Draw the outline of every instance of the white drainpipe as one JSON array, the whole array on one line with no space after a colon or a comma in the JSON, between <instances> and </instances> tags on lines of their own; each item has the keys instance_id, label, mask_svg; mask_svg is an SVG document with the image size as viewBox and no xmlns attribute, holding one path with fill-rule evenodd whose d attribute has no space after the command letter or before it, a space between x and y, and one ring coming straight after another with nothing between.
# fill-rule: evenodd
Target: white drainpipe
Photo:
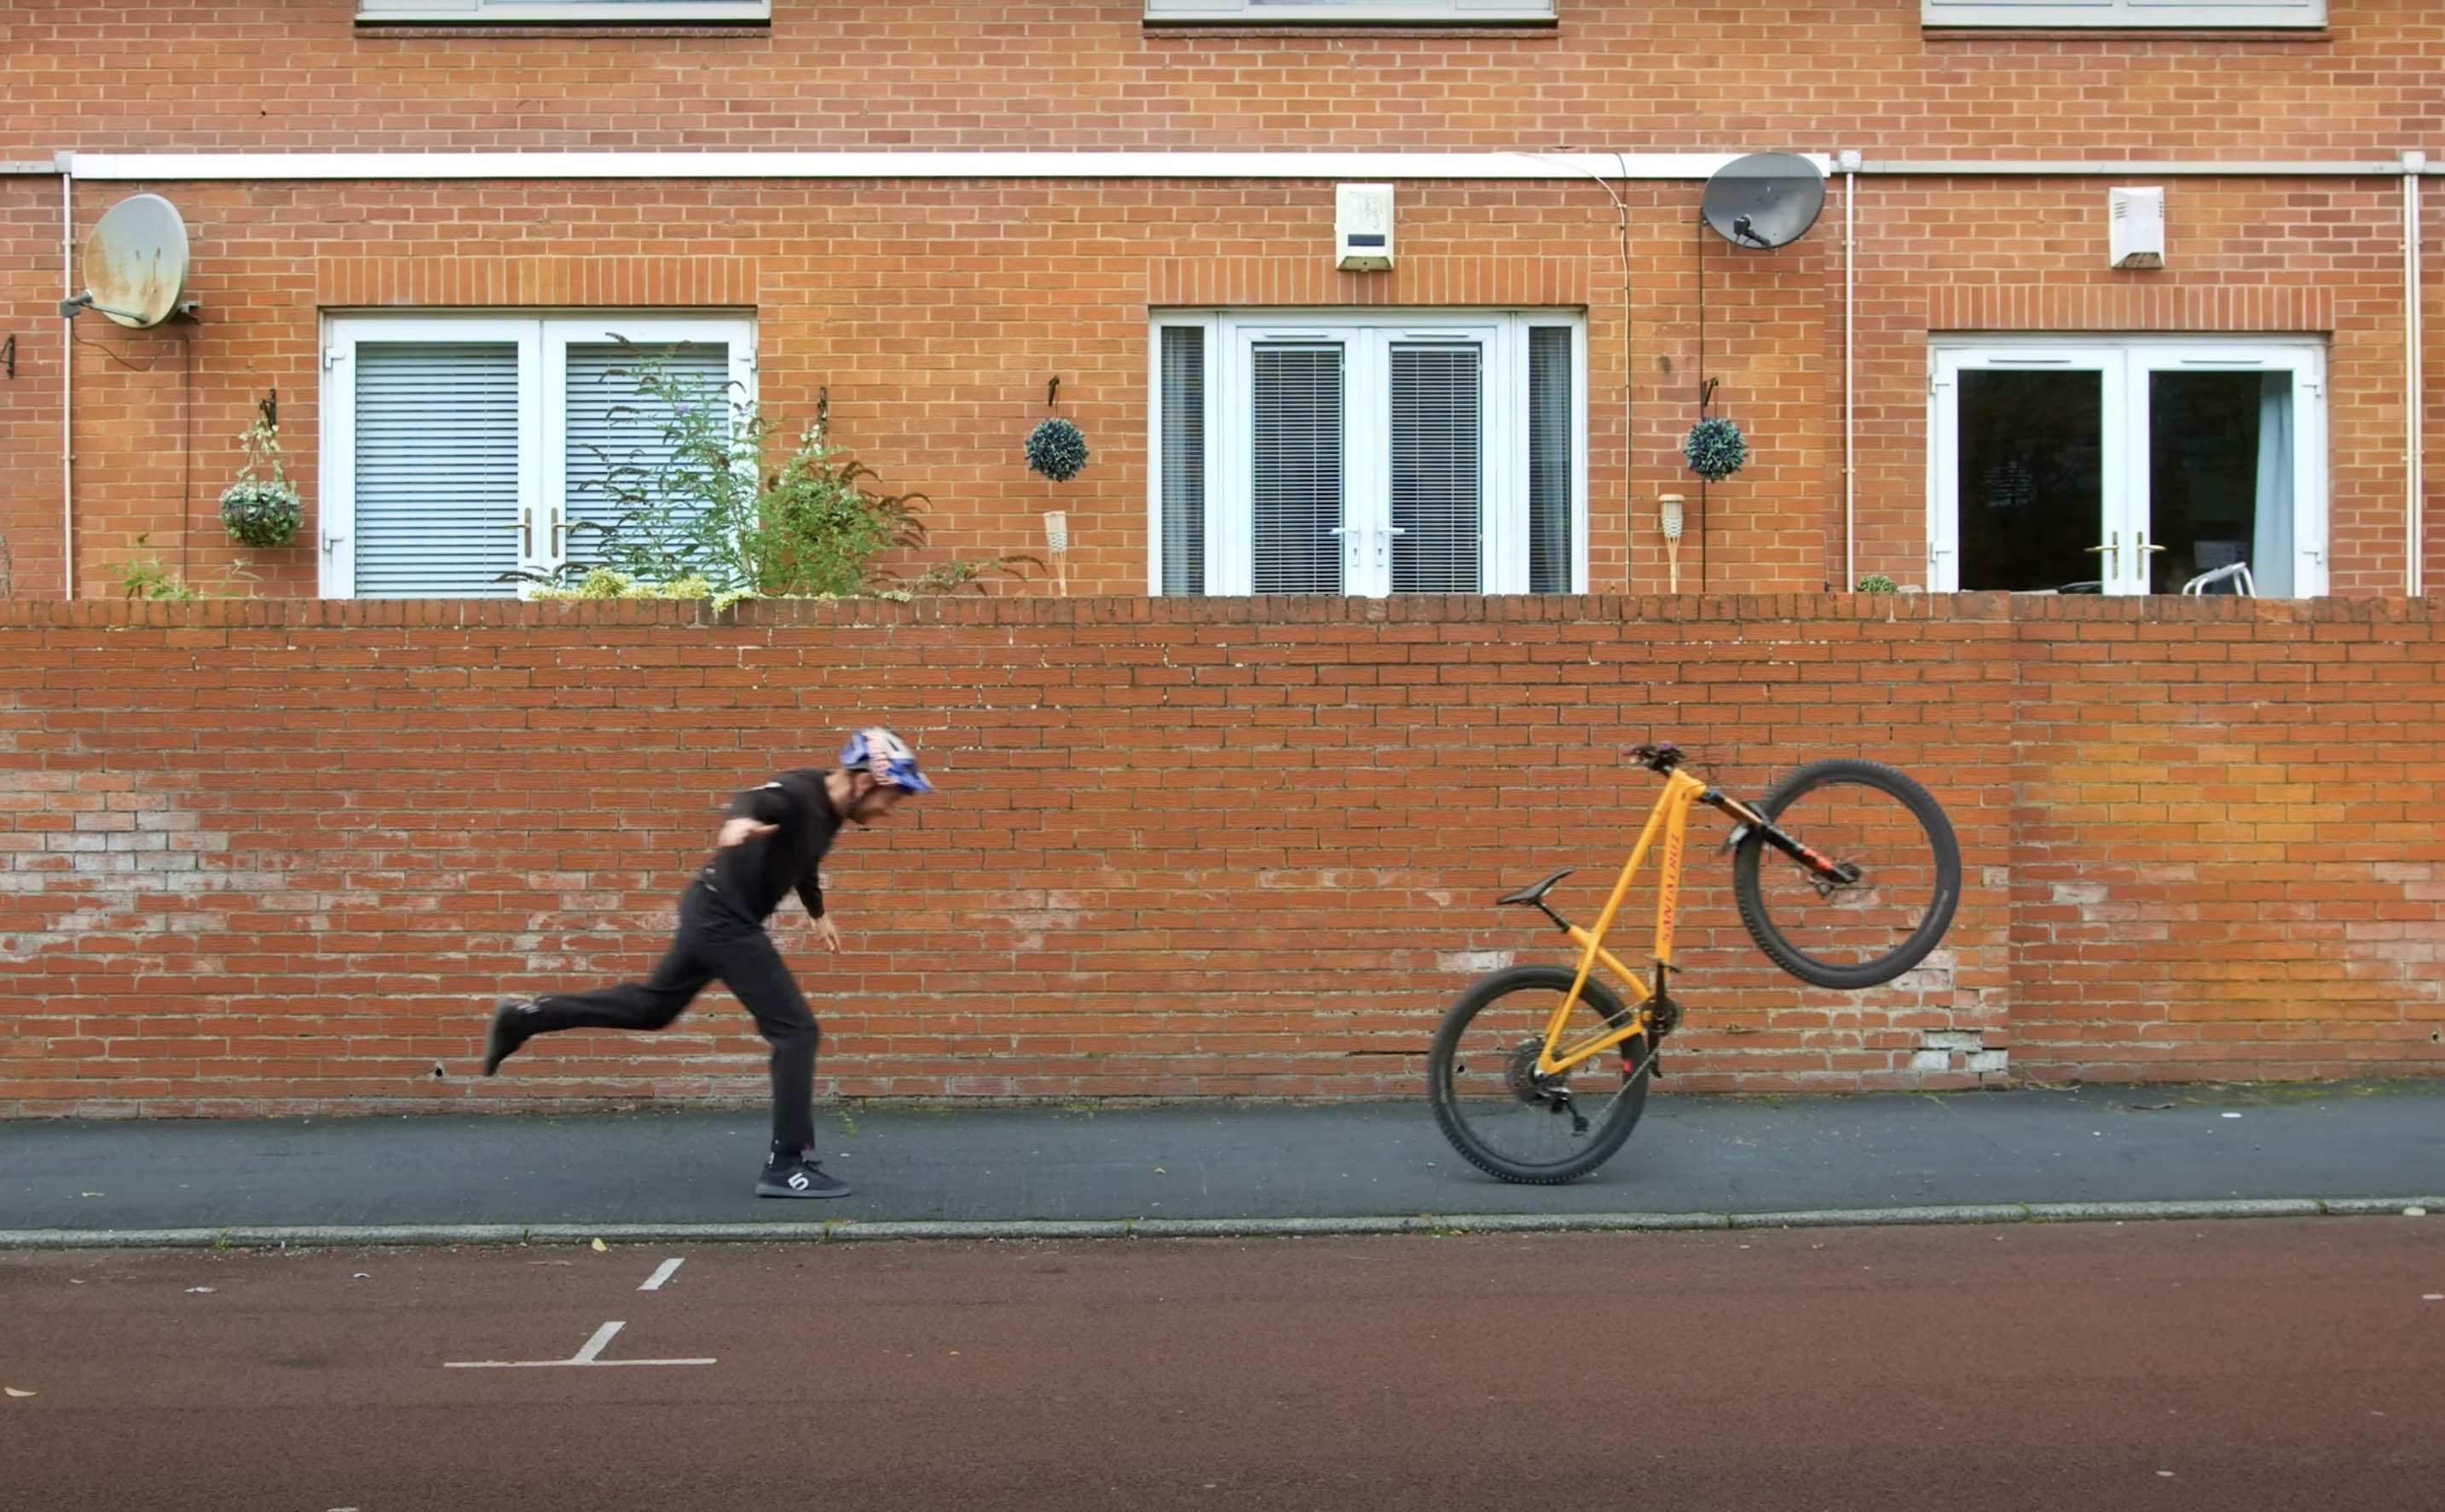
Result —
<instances>
[{"instance_id":1,"label":"white drainpipe","mask_svg":"<svg viewBox=\"0 0 2445 1512\"><path fill-rule=\"evenodd\" d=\"M64 587L65 598L74 599L77 593L73 504L72 357L73 348L72 317L63 317L61 329L63 340L61 384L62 405L61 467ZM63 198L63 299L72 299L77 292L74 267L73 154L64 151L54 155L60 175Z\"/></svg>"},{"instance_id":2,"label":"white drainpipe","mask_svg":"<svg viewBox=\"0 0 2445 1512\"><path fill-rule=\"evenodd\" d=\"M1844 177L1843 282L1843 488L1844 573L1839 591L1853 591L1858 581L1856 561L1856 439L1855 436L1856 335L1856 210L1862 156L1857 150L1842 149L1837 161Z\"/></svg>"},{"instance_id":3,"label":"white drainpipe","mask_svg":"<svg viewBox=\"0 0 2445 1512\"><path fill-rule=\"evenodd\" d=\"M2410 149L2401 154L2403 196L2406 363L2406 469L2407 478L2405 592L2414 597L2424 594L2424 379L2422 354L2423 335L2420 244L2421 233L2420 179L2427 159L2424 152Z\"/></svg>"}]
</instances>

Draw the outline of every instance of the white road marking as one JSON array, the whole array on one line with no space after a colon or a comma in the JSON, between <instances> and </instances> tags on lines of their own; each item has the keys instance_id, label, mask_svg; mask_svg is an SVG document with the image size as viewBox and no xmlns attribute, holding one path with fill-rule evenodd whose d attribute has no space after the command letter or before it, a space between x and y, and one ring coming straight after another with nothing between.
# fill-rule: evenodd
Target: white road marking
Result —
<instances>
[{"instance_id":1,"label":"white road marking","mask_svg":"<svg viewBox=\"0 0 2445 1512\"><path fill-rule=\"evenodd\" d=\"M625 1325L624 1321L610 1321L603 1325L574 1355L571 1364L591 1364L601 1352Z\"/></svg>"},{"instance_id":2,"label":"white road marking","mask_svg":"<svg viewBox=\"0 0 2445 1512\"><path fill-rule=\"evenodd\" d=\"M718 1362L715 1358L603 1359L598 1357L601 1352L625 1326L625 1321L605 1322L573 1357L560 1360L443 1362L443 1368L523 1368L711 1365Z\"/></svg>"},{"instance_id":3,"label":"white road marking","mask_svg":"<svg viewBox=\"0 0 2445 1512\"><path fill-rule=\"evenodd\" d=\"M647 1292L659 1290L682 1263L682 1258L672 1258L667 1260L640 1286L639 1290Z\"/></svg>"}]
</instances>

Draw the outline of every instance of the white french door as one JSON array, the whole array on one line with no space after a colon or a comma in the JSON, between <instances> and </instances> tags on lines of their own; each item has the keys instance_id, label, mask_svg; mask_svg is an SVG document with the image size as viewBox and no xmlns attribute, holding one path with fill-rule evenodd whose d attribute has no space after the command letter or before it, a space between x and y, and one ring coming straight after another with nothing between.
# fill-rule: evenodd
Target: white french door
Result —
<instances>
[{"instance_id":1,"label":"white french door","mask_svg":"<svg viewBox=\"0 0 2445 1512\"><path fill-rule=\"evenodd\" d=\"M1153 580L1160 592L1233 594L1571 591L1584 584L1584 368L1573 315L1428 312L1283 312L1163 317L1155 331Z\"/></svg>"},{"instance_id":2,"label":"white french door","mask_svg":"<svg viewBox=\"0 0 2445 1512\"><path fill-rule=\"evenodd\" d=\"M1931 588L2169 594L2205 577L2215 590L2233 591L2241 569L2261 596L2307 596L2327 588L2324 346L2313 341L2229 341L2194 337L2114 340L1940 340L1932 349L1929 569Z\"/></svg>"},{"instance_id":3,"label":"white french door","mask_svg":"<svg viewBox=\"0 0 2445 1512\"><path fill-rule=\"evenodd\" d=\"M663 415L638 383L647 363L717 403L754 399L754 327L748 320L726 317L624 316L600 313L569 315L333 316L326 324L319 495L322 594L333 597L508 596L570 564L584 567L585 524L609 525L625 512L619 494L668 459Z\"/></svg>"}]
</instances>

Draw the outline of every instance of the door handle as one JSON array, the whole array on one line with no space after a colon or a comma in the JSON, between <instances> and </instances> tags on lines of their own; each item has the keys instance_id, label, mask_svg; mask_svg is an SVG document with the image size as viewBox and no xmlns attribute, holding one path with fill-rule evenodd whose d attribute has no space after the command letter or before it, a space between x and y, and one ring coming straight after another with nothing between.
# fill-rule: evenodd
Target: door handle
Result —
<instances>
[{"instance_id":1,"label":"door handle","mask_svg":"<svg viewBox=\"0 0 2445 1512\"><path fill-rule=\"evenodd\" d=\"M564 519L562 511L556 508L551 511L551 558L556 562L560 559L563 553Z\"/></svg>"},{"instance_id":2,"label":"door handle","mask_svg":"<svg viewBox=\"0 0 2445 1512\"><path fill-rule=\"evenodd\" d=\"M2107 553L2110 559L2108 569L2110 576L2119 576L2121 570L2119 564L2118 532L2109 533L2109 542L2083 549L2087 553Z\"/></svg>"},{"instance_id":3,"label":"door handle","mask_svg":"<svg viewBox=\"0 0 2445 1512\"><path fill-rule=\"evenodd\" d=\"M522 563L533 560L532 540L532 512L531 508L522 508L518 524L514 528L520 532L521 537L520 558Z\"/></svg>"}]
</instances>

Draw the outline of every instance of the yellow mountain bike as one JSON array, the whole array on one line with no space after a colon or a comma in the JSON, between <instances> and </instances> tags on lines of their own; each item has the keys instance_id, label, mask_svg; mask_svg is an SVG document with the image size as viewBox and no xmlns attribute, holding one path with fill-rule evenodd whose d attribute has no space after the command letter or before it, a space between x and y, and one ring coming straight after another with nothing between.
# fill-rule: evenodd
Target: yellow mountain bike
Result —
<instances>
[{"instance_id":1,"label":"yellow mountain bike","mask_svg":"<svg viewBox=\"0 0 2445 1512\"><path fill-rule=\"evenodd\" d=\"M1681 1018L1668 989L1686 831L1691 806L1702 803L1730 816L1734 902L1752 939L1782 969L1813 985L1852 991L1890 980L1920 962L1942 941L1959 899L1959 847L1949 821L1928 790L1897 769L1858 758L1820 759L1794 770L1753 805L1724 794L1680 768L1685 755L1664 741L1625 753L1666 782L1593 930L1575 926L1545 901L1568 869L1498 900L1499 905L1536 906L1579 947L1576 966L1519 965L1474 982L1445 1015L1428 1054L1429 1098L1438 1123L1463 1157L1508 1182L1561 1183L1591 1171L1621 1148L1642 1113L1660 1044ZM1653 953L1647 983L1602 944L1645 858L1660 845ZM1599 965L1639 999L1631 1005L1593 973Z\"/></svg>"}]
</instances>

